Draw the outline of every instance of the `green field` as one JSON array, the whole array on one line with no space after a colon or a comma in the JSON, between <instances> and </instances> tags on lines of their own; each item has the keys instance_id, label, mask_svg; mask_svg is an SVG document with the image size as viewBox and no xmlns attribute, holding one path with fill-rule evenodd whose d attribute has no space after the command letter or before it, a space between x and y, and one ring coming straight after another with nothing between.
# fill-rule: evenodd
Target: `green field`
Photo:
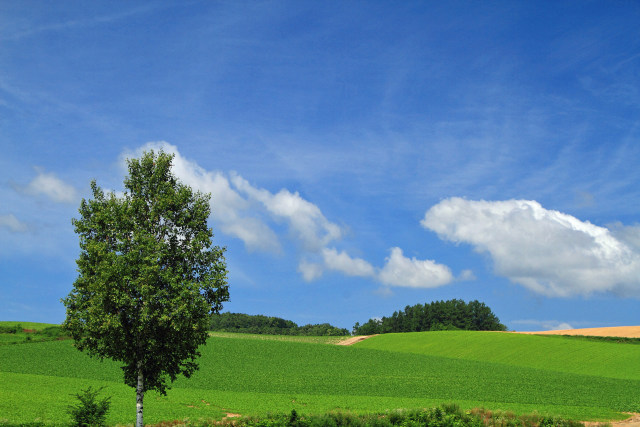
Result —
<instances>
[{"instance_id":1,"label":"green field","mask_svg":"<svg viewBox=\"0 0 640 427\"><path fill-rule=\"evenodd\" d=\"M614 378L640 380L640 345L600 341L591 341L574 337L530 335L496 332L452 331L401 334L385 334L359 343L357 347L372 349L450 357L452 358L497 363L562 372Z\"/></svg>"},{"instance_id":2,"label":"green field","mask_svg":"<svg viewBox=\"0 0 640 427\"><path fill-rule=\"evenodd\" d=\"M640 411L640 345L584 341L565 338L479 332L427 332L376 336L350 347L332 345L329 339L268 337L225 334L213 336L202 349L201 368L191 379L180 378L165 397L149 392L145 398L145 421L219 419L227 412L251 415L296 412L306 414L338 410L360 413L386 411L399 408L421 408L453 401L466 409L477 407L521 413L535 412L579 420L623 418L622 411ZM105 388L102 394L113 396L108 424L125 424L134 421L135 397L134 390L123 385L121 371L115 362L91 359L74 348L71 340L0 345L0 424L35 422L63 424L70 420L64 409L75 400L71 395L89 386Z\"/></svg>"}]
</instances>

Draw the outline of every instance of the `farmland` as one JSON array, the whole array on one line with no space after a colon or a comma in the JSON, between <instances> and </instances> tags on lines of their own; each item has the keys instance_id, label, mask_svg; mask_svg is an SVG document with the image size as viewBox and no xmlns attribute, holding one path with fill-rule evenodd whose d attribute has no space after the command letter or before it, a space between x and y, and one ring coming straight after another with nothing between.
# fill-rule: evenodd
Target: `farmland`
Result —
<instances>
[{"instance_id":1,"label":"farmland","mask_svg":"<svg viewBox=\"0 0 640 427\"><path fill-rule=\"evenodd\" d=\"M278 337L225 334L214 335L202 349L201 368L190 379L179 378L165 397L150 392L145 399L145 422L180 419L219 419L227 412L244 414L288 413L293 409L303 414L340 410L359 413L381 412L398 408L422 408L452 401L467 409L475 407L524 413L533 411L576 419L619 419L623 411L640 411L640 376L635 368L640 365L640 345L585 341L559 337L546 337L485 332L427 332L421 333L381 335L348 347L332 345L333 340L298 337L294 340ZM104 387L103 394L113 396L107 423L111 424L131 422L134 409L134 391L122 383L122 375L117 363L92 359L74 349L72 340L0 345L0 424L38 421L51 424L68 422L65 407L74 401L71 395L89 386Z\"/></svg>"}]
</instances>

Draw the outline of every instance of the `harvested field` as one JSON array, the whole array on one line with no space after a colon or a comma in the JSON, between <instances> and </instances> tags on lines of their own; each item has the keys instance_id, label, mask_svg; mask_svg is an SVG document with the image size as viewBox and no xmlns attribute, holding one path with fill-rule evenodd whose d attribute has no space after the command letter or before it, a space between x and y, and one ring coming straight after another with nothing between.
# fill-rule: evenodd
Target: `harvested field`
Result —
<instances>
[{"instance_id":1,"label":"harvested field","mask_svg":"<svg viewBox=\"0 0 640 427\"><path fill-rule=\"evenodd\" d=\"M619 327L589 328L562 330L541 331L531 332L516 332L523 334L550 335L575 335L590 336L613 337L636 338L640 338L640 326L623 326Z\"/></svg>"}]
</instances>

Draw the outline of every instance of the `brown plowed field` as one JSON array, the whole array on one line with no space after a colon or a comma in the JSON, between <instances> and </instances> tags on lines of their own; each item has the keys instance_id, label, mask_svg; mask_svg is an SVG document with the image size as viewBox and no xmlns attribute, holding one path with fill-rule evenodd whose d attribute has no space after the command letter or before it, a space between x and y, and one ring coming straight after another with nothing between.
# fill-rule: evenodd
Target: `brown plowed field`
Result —
<instances>
[{"instance_id":1,"label":"brown plowed field","mask_svg":"<svg viewBox=\"0 0 640 427\"><path fill-rule=\"evenodd\" d=\"M621 327L589 328L564 330L541 331L533 332L516 332L519 333L525 334L568 335L600 336L636 338L640 338L640 326L623 326Z\"/></svg>"}]
</instances>

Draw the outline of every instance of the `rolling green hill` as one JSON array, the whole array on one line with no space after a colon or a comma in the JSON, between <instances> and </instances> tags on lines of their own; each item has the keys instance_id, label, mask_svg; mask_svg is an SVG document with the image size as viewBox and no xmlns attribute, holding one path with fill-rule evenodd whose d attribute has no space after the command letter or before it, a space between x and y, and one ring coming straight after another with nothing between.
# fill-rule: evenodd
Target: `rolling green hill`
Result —
<instances>
[{"instance_id":1,"label":"rolling green hill","mask_svg":"<svg viewBox=\"0 0 640 427\"><path fill-rule=\"evenodd\" d=\"M614 369L601 368L599 372L572 372L560 369L562 353L571 351L569 347L556 347L557 338L524 336L520 349L543 345L540 337L552 344L547 349L548 360L559 360L549 369L533 365L516 351L498 361L488 350L486 355L472 354L453 356L456 346L452 344L447 351L446 335L429 332L423 337L419 334L400 334L375 337L351 347L320 343L267 339L241 335L210 338L200 361L201 369L190 379L180 378L165 397L150 392L145 398L145 422L181 419L218 419L226 412L245 414L287 413L294 409L302 414L341 410L357 412L380 412L393 409L430 407L445 402L456 402L463 408L483 407L524 413L533 411L576 419L608 419L620 417L619 412L640 410L640 380L629 370L615 377L610 374ZM135 392L122 384L122 375L117 363L92 359L76 350L71 340L0 345L0 424L39 421L50 424L68 422L65 407L75 399L70 395L90 386L105 387L103 394L112 396L112 408L108 418L110 424L131 422L135 409ZM511 352L516 342L496 343L490 334L472 332L467 337L449 331L451 342L477 340L476 347L493 347L493 352ZM438 352L416 344L421 340L430 340L428 333L440 341ZM638 353L640 346L613 343L611 354L633 347Z\"/></svg>"},{"instance_id":2,"label":"rolling green hill","mask_svg":"<svg viewBox=\"0 0 640 427\"><path fill-rule=\"evenodd\" d=\"M358 343L359 348L448 357L459 359L499 363L508 365L611 378L640 380L640 345L578 339L573 337L529 335L495 332L457 331L443 331L441 332L425 332L379 335Z\"/></svg>"}]
</instances>

